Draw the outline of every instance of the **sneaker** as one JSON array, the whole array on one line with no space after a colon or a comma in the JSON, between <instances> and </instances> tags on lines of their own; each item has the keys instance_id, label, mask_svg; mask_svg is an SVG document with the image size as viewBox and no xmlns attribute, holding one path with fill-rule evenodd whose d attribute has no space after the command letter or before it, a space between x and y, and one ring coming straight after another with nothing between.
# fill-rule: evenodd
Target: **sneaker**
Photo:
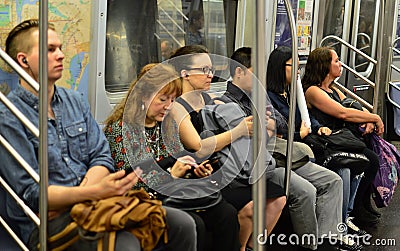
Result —
<instances>
[{"instance_id":1,"label":"sneaker","mask_svg":"<svg viewBox=\"0 0 400 251\"><path fill-rule=\"evenodd\" d=\"M348 234L354 234L358 236L364 236L368 234L366 231L361 229L352 222L352 221L354 217L349 217L346 219L347 231L348 229Z\"/></svg>"},{"instance_id":2,"label":"sneaker","mask_svg":"<svg viewBox=\"0 0 400 251\"><path fill-rule=\"evenodd\" d=\"M338 240L339 242L339 250L348 251L357 251L362 249L363 247L362 245L355 242L351 236L347 235L342 235L344 236L339 236Z\"/></svg>"}]
</instances>

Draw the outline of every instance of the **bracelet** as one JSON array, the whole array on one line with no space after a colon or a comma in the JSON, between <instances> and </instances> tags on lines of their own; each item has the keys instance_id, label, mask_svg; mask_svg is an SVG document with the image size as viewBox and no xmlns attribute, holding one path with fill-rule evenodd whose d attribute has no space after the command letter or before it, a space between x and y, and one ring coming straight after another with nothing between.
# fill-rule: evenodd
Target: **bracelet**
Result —
<instances>
[{"instance_id":1,"label":"bracelet","mask_svg":"<svg viewBox=\"0 0 400 251\"><path fill-rule=\"evenodd\" d=\"M170 167L166 169L168 173L169 172L171 175L171 168Z\"/></svg>"}]
</instances>

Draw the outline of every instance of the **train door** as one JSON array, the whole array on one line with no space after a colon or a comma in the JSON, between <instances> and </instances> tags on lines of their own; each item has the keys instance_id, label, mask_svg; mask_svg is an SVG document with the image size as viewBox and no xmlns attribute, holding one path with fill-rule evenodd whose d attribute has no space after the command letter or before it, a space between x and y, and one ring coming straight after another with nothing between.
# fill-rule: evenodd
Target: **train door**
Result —
<instances>
[{"instance_id":1,"label":"train door","mask_svg":"<svg viewBox=\"0 0 400 251\"><path fill-rule=\"evenodd\" d=\"M327 0L320 3L321 6L319 16L321 24L322 32L318 39L320 42L325 36L333 35L341 38L369 56L375 59L377 50L377 30L378 26L379 0ZM338 54L342 62L349 66L361 75L373 81L375 70L374 64L370 62L365 58L350 50L333 39L331 40L327 39L322 45L334 47ZM372 87L364 81L349 71L344 71L339 82L359 96L371 104L373 100L374 91Z\"/></svg>"}]
</instances>

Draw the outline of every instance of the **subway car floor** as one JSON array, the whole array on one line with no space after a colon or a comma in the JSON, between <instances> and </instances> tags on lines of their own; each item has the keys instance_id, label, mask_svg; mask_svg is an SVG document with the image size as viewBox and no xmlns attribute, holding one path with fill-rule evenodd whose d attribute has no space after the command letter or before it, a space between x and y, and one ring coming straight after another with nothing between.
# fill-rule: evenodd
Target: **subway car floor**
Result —
<instances>
[{"instance_id":1,"label":"subway car floor","mask_svg":"<svg viewBox=\"0 0 400 251\"><path fill-rule=\"evenodd\" d=\"M400 193L397 187L394 197L388 207L378 209L377 211L381 212L381 216L380 221L375 227L371 228L365 228L363 229L372 234L372 238L370 241L371 245L365 246L363 250L368 251L400 251Z\"/></svg>"},{"instance_id":2,"label":"subway car floor","mask_svg":"<svg viewBox=\"0 0 400 251\"><path fill-rule=\"evenodd\" d=\"M363 251L400 251L400 193L396 188L396 192L389 206L385 208L376 209L381 213L379 223L372 227L361 227L373 236L372 238L366 239L364 245L361 240L360 242L363 246ZM292 230L287 227L292 225L291 224L288 219L288 213L286 207L282 216L273 232L277 235L281 234L290 235ZM267 249L269 251L291 251L310 250L300 248L294 245L277 245L277 236L272 240L268 240ZM323 246L318 249L323 251L334 250L341 250L330 247L327 247Z\"/></svg>"}]
</instances>

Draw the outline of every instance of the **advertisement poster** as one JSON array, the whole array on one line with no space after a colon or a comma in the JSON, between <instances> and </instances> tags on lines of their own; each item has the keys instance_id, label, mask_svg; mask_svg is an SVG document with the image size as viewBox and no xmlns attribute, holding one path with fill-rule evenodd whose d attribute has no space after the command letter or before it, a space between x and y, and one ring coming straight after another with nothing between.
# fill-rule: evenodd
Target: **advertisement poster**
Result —
<instances>
[{"instance_id":1,"label":"advertisement poster","mask_svg":"<svg viewBox=\"0 0 400 251\"><path fill-rule=\"evenodd\" d=\"M299 55L308 55L310 51L311 47L312 27L313 5L313 0L291 0L291 2L295 18L297 30L298 47ZM290 31L290 27L287 14L285 5L283 0L279 0L278 3L276 21L275 47L282 45L291 46L292 40Z\"/></svg>"}]
</instances>

